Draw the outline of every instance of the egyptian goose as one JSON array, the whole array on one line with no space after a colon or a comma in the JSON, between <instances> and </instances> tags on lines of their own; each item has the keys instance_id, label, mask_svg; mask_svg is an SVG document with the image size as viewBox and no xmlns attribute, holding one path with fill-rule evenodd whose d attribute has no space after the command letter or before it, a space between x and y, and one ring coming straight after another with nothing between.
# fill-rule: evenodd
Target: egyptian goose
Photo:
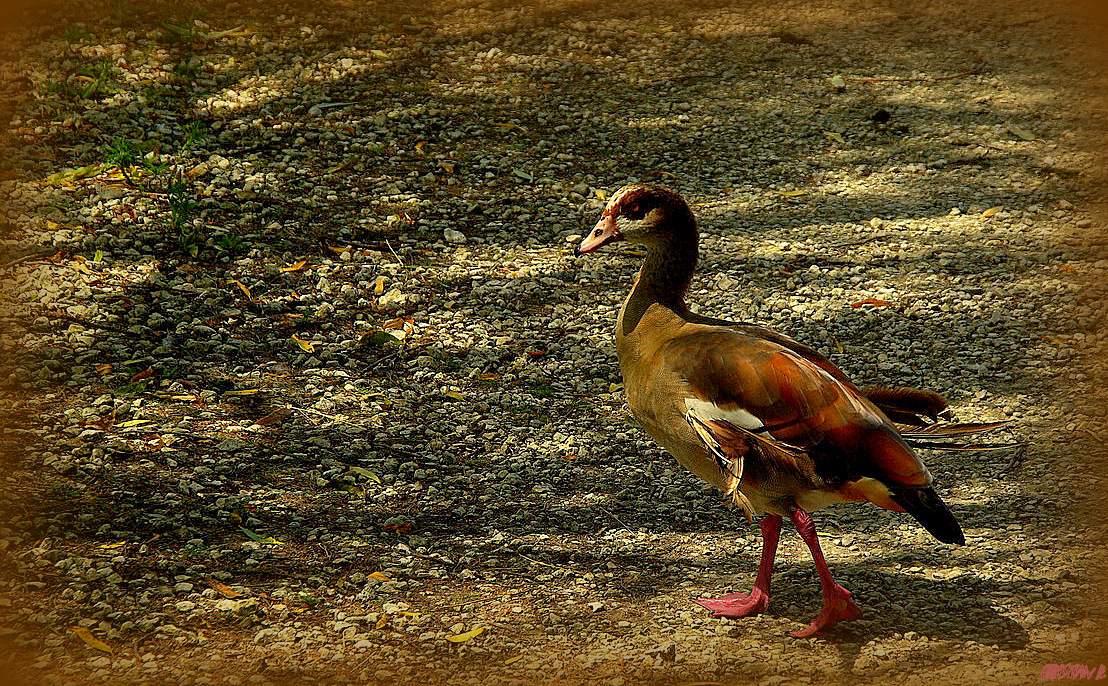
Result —
<instances>
[{"instance_id":1,"label":"egyptian goose","mask_svg":"<svg viewBox=\"0 0 1108 686\"><path fill-rule=\"evenodd\" d=\"M769 599L770 579L783 517L788 517L812 553L823 595L823 610L806 628L790 633L797 638L814 635L862 614L848 591L834 581L820 548L810 512L835 502L868 501L886 509L910 514L942 543L964 544L964 535L954 515L932 487L933 478L893 423L922 426L946 412L946 402L938 394L910 389L859 389L825 357L788 337L753 324L737 324L692 313L684 301L698 258L698 232L692 211L678 194L655 184L631 184L612 195L596 225L574 252L576 256L622 240L646 245L648 254L616 321L616 346L630 411L652 437L695 475L721 489L749 518L762 512L763 551L752 592L695 600L718 616L737 618L765 611Z\"/></svg>"}]
</instances>

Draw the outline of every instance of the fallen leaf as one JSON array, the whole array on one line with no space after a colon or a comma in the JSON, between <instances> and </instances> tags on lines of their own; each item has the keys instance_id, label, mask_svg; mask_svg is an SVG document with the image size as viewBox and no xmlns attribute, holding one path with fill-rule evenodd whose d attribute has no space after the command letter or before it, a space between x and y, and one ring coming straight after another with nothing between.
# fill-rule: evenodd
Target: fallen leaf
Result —
<instances>
[{"instance_id":1,"label":"fallen leaf","mask_svg":"<svg viewBox=\"0 0 1108 686\"><path fill-rule=\"evenodd\" d=\"M148 378L153 375L153 370L149 368L136 374L130 378L130 382L134 382Z\"/></svg>"},{"instance_id":2,"label":"fallen leaf","mask_svg":"<svg viewBox=\"0 0 1108 686\"><path fill-rule=\"evenodd\" d=\"M112 165L106 164L95 164L74 169L66 170L53 174L42 180L42 183L50 185L56 185L94 177L112 168Z\"/></svg>"},{"instance_id":3,"label":"fallen leaf","mask_svg":"<svg viewBox=\"0 0 1108 686\"><path fill-rule=\"evenodd\" d=\"M529 356L535 357L539 357L547 355L549 351L547 350L531 350L526 352Z\"/></svg>"},{"instance_id":4,"label":"fallen leaf","mask_svg":"<svg viewBox=\"0 0 1108 686\"><path fill-rule=\"evenodd\" d=\"M851 303L851 307L860 307L866 305L871 305L875 307L882 307L891 306L890 302L885 301L873 298L867 298L857 302Z\"/></svg>"},{"instance_id":5,"label":"fallen leaf","mask_svg":"<svg viewBox=\"0 0 1108 686\"><path fill-rule=\"evenodd\" d=\"M480 635L488 628L484 626L479 626L473 630L452 636L447 636L446 640L453 643L459 643L467 641L470 639Z\"/></svg>"},{"instance_id":6,"label":"fallen leaf","mask_svg":"<svg viewBox=\"0 0 1108 686\"><path fill-rule=\"evenodd\" d=\"M986 218L991 217L1003 210L1003 206L995 206L986 209L982 212L981 216Z\"/></svg>"},{"instance_id":7,"label":"fallen leaf","mask_svg":"<svg viewBox=\"0 0 1108 686\"><path fill-rule=\"evenodd\" d=\"M269 414L255 421L255 424L261 426L269 426L283 421L289 417L292 413L292 410L288 408L278 408Z\"/></svg>"},{"instance_id":8,"label":"fallen leaf","mask_svg":"<svg viewBox=\"0 0 1108 686\"><path fill-rule=\"evenodd\" d=\"M375 295L380 295L384 293L385 288L388 278L384 276L379 276L374 282L373 287L373 291Z\"/></svg>"},{"instance_id":9,"label":"fallen leaf","mask_svg":"<svg viewBox=\"0 0 1108 686\"><path fill-rule=\"evenodd\" d=\"M388 344L399 344L398 339L386 331L373 331L363 335L359 340L358 347L362 348L367 347L379 347Z\"/></svg>"},{"instance_id":10,"label":"fallen leaf","mask_svg":"<svg viewBox=\"0 0 1108 686\"><path fill-rule=\"evenodd\" d=\"M233 599L246 596L244 594L236 591L227 585L215 579L208 579L208 585L226 598Z\"/></svg>"},{"instance_id":11,"label":"fallen leaf","mask_svg":"<svg viewBox=\"0 0 1108 686\"><path fill-rule=\"evenodd\" d=\"M451 162L443 161L439 161L438 164L446 173L453 175L455 167L455 163Z\"/></svg>"},{"instance_id":12,"label":"fallen leaf","mask_svg":"<svg viewBox=\"0 0 1108 686\"><path fill-rule=\"evenodd\" d=\"M1006 126L1007 131L1020 138L1027 141L1036 140L1038 137L1033 133L1023 128L1009 122Z\"/></svg>"},{"instance_id":13,"label":"fallen leaf","mask_svg":"<svg viewBox=\"0 0 1108 686\"><path fill-rule=\"evenodd\" d=\"M367 574L368 578L374 579L380 581L391 581L390 577L379 571L374 571L368 575Z\"/></svg>"},{"instance_id":14,"label":"fallen leaf","mask_svg":"<svg viewBox=\"0 0 1108 686\"><path fill-rule=\"evenodd\" d=\"M318 103L309 108L307 115L315 115L325 109L329 109L339 107L343 107L355 104L354 102L345 101L341 102L332 102Z\"/></svg>"},{"instance_id":15,"label":"fallen leaf","mask_svg":"<svg viewBox=\"0 0 1108 686\"><path fill-rule=\"evenodd\" d=\"M95 637L88 628L76 626L69 626L68 630L76 635L87 645L92 648L114 655L114 650L106 643Z\"/></svg>"},{"instance_id":16,"label":"fallen leaf","mask_svg":"<svg viewBox=\"0 0 1108 686\"><path fill-rule=\"evenodd\" d=\"M303 352L308 353L313 353L315 350L314 345L310 342L301 339L294 334L292 336L293 340Z\"/></svg>"},{"instance_id":17,"label":"fallen leaf","mask_svg":"<svg viewBox=\"0 0 1108 686\"><path fill-rule=\"evenodd\" d=\"M376 622L375 627L377 629L381 629L385 627L388 622L390 615L386 613L383 613Z\"/></svg>"},{"instance_id":18,"label":"fallen leaf","mask_svg":"<svg viewBox=\"0 0 1108 686\"><path fill-rule=\"evenodd\" d=\"M786 197L795 197L806 194L806 191L802 189L797 190L783 191L779 191L775 190L774 192Z\"/></svg>"},{"instance_id":19,"label":"fallen leaf","mask_svg":"<svg viewBox=\"0 0 1108 686\"><path fill-rule=\"evenodd\" d=\"M252 540L262 544L279 545L285 545L285 543L278 540L271 536L264 537L240 526L239 528Z\"/></svg>"},{"instance_id":20,"label":"fallen leaf","mask_svg":"<svg viewBox=\"0 0 1108 686\"><path fill-rule=\"evenodd\" d=\"M95 251L93 259L90 261L97 263L102 262L103 258L103 251L99 249Z\"/></svg>"},{"instance_id":21,"label":"fallen leaf","mask_svg":"<svg viewBox=\"0 0 1108 686\"><path fill-rule=\"evenodd\" d=\"M248 389L236 389L227 391L222 394L225 396L250 396L255 395L261 392L261 388L250 388Z\"/></svg>"},{"instance_id":22,"label":"fallen leaf","mask_svg":"<svg viewBox=\"0 0 1108 686\"><path fill-rule=\"evenodd\" d=\"M845 87L846 83L842 76L838 75L834 75L829 80L831 85L836 88L841 89Z\"/></svg>"},{"instance_id":23,"label":"fallen leaf","mask_svg":"<svg viewBox=\"0 0 1108 686\"><path fill-rule=\"evenodd\" d=\"M78 261L74 261L70 263L71 267L78 271L87 275L94 275L94 272L82 262Z\"/></svg>"},{"instance_id":24,"label":"fallen leaf","mask_svg":"<svg viewBox=\"0 0 1108 686\"><path fill-rule=\"evenodd\" d=\"M509 665L521 660L525 655L521 654L507 659L502 663L505 665Z\"/></svg>"},{"instance_id":25,"label":"fallen leaf","mask_svg":"<svg viewBox=\"0 0 1108 686\"><path fill-rule=\"evenodd\" d=\"M351 472L361 475L377 484L381 484L382 482L381 478L376 474L364 468L357 466L353 466L349 468Z\"/></svg>"},{"instance_id":26,"label":"fallen leaf","mask_svg":"<svg viewBox=\"0 0 1108 686\"><path fill-rule=\"evenodd\" d=\"M483 373L479 374L477 378L481 380L494 380L499 379L501 375L493 373Z\"/></svg>"},{"instance_id":27,"label":"fallen leaf","mask_svg":"<svg viewBox=\"0 0 1108 686\"><path fill-rule=\"evenodd\" d=\"M606 192L601 189L594 189L594 193L597 198L601 200L606 200L608 196Z\"/></svg>"},{"instance_id":28,"label":"fallen leaf","mask_svg":"<svg viewBox=\"0 0 1108 686\"><path fill-rule=\"evenodd\" d=\"M397 614L408 617L418 617L423 613L411 611L401 611Z\"/></svg>"},{"instance_id":29,"label":"fallen leaf","mask_svg":"<svg viewBox=\"0 0 1108 686\"><path fill-rule=\"evenodd\" d=\"M373 55L380 58L385 59L389 58L389 54L385 51L380 49L372 49L368 52Z\"/></svg>"},{"instance_id":30,"label":"fallen leaf","mask_svg":"<svg viewBox=\"0 0 1108 686\"><path fill-rule=\"evenodd\" d=\"M111 550L120 548L126 545L126 541L121 541L113 543L105 544L98 547L102 550Z\"/></svg>"},{"instance_id":31,"label":"fallen leaf","mask_svg":"<svg viewBox=\"0 0 1108 686\"><path fill-rule=\"evenodd\" d=\"M624 385L621 383L610 383L608 389L608 393L614 393L619 391L623 389Z\"/></svg>"},{"instance_id":32,"label":"fallen leaf","mask_svg":"<svg viewBox=\"0 0 1108 686\"><path fill-rule=\"evenodd\" d=\"M386 525L382 528L387 531L394 531L400 534L407 534L411 532L413 528L411 524L407 523L402 524L396 524Z\"/></svg>"},{"instance_id":33,"label":"fallen leaf","mask_svg":"<svg viewBox=\"0 0 1108 686\"><path fill-rule=\"evenodd\" d=\"M135 419L133 420L129 420L118 424L118 428L129 428L143 425L148 424L154 421L150 419Z\"/></svg>"},{"instance_id":34,"label":"fallen leaf","mask_svg":"<svg viewBox=\"0 0 1108 686\"><path fill-rule=\"evenodd\" d=\"M329 250L337 255L341 256L343 253L352 251L354 249L350 246L342 247L331 246L327 246Z\"/></svg>"},{"instance_id":35,"label":"fallen leaf","mask_svg":"<svg viewBox=\"0 0 1108 686\"><path fill-rule=\"evenodd\" d=\"M429 143L426 141L419 141L414 147L417 153L422 155L425 154L422 149Z\"/></svg>"},{"instance_id":36,"label":"fallen leaf","mask_svg":"<svg viewBox=\"0 0 1108 686\"><path fill-rule=\"evenodd\" d=\"M104 375L110 374L113 370L113 365L110 363L97 364L95 368L99 374Z\"/></svg>"},{"instance_id":37,"label":"fallen leaf","mask_svg":"<svg viewBox=\"0 0 1108 686\"><path fill-rule=\"evenodd\" d=\"M224 286L225 285L233 284L238 286L239 288L245 295L248 300L252 300L252 296L250 290L240 281L236 279L231 279L224 282Z\"/></svg>"},{"instance_id":38,"label":"fallen leaf","mask_svg":"<svg viewBox=\"0 0 1108 686\"><path fill-rule=\"evenodd\" d=\"M519 178L528 181L533 181L533 176L529 173L518 169L514 169L513 174Z\"/></svg>"},{"instance_id":39,"label":"fallen leaf","mask_svg":"<svg viewBox=\"0 0 1108 686\"><path fill-rule=\"evenodd\" d=\"M455 400L460 401L464 400L464 396L460 393L456 391L451 390L443 392L443 396Z\"/></svg>"},{"instance_id":40,"label":"fallen leaf","mask_svg":"<svg viewBox=\"0 0 1108 686\"><path fill-rule=\"evenodd\" d=\"M279 271L284 273L298 271L306 267L307 263L307 259L303 259L288 267L284 267L279 269Z\"/></svg>"},{"instance_id":41,"label":"fallen leaf","mask_svg":"<svg viewBox=\"0 0 1108 686\"><path fill-rule=\"evenodd\" d=\"M842 135L836 132L830 131L823 131L823 134L828 138L840 144L845 145L846 142Z\"/></svg>"}]
</instances>

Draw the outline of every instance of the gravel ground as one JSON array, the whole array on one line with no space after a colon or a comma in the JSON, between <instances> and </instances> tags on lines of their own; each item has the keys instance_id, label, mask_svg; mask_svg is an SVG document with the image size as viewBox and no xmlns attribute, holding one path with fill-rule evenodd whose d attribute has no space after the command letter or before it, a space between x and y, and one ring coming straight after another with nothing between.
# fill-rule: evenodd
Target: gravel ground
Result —
<instances>
[{"instance_id":1,"label":"gravel ground","mask_svg":"<svg viewBox=\"0 0 1108 686\"><path fill-rule=\"evenodd\" d=\"M454 684L847 684L894 678L900 683L1014 684L1036 681L1043 663L1107 662L1101 567L1108 529L1096 510L1105 488L1105 371L1088 360L1104 356L1108 254L1100 197L1104 73L1087 52L1104 27L1030 2L968 7L958 2L681 4L434 2L403 14L367 3L324 0L310 4L154 5L56 6L3 35L4 221L0 226L0 450L3 454L0 627L10 677L37 684L266 684L306 680ZM968 538L966 547L940 546L908 518L861 506L824 509L815 516L831 566L866 613L821 639L787 638L819 610L818 585L807 550L791 530L783 537L770 613L739 621L712 619L688 598L750 586L761 537L647 438L627 415L610 330L638 262L631 247L576 261L569 252L611 191L630 180L657 180L685 193L701 220L704 257L691 296L700 312L768 324L818 347L860 382L914 385L946 393L961 420L1010 419L1024 450L926 455Z\"/></svg>"}]
</instances>

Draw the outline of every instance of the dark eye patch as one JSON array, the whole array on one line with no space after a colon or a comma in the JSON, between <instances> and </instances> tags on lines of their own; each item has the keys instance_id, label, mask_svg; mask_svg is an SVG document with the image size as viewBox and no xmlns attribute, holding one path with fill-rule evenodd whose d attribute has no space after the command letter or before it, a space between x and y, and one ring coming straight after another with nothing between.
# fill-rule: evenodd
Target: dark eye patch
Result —
<instances>
[{"instance_id":1,"label":"dark eye patch","mask_svg":"<svg viewBox=\"0 0 1108 686\"><path fill-rule=\"evenodd\" d=\"M646 211L642 204L636 202L629 204L623 213L629 218L633 220L641 220L645 215Z\"/></svg>"}]
</instances>

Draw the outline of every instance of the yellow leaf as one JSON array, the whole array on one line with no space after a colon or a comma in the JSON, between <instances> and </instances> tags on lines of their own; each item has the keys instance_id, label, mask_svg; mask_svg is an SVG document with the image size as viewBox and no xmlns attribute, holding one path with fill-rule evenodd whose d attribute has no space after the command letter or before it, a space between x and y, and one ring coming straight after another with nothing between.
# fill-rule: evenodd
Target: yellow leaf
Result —
<instances>
[{"instance_id":1,"label":"yellow leaf","mask_svg":"<svg viewBox=\"0 0 1108 686\"><path fill-rule=\"evenodd\" d=\"M420 141L414 146L416 151L420 154L425 154L422 149L429 143L426 141Z\"/></svg>"},{"instance_id":2,"label":"yellow leaf","mask_svg":"<svg viewBox=\"0 0 1108 686\"><path fill-rule=\"evenodd\" d=\"M376 622L375 627L376 629L380 629L384 627L388 622L390 615L383 613Z\"/></svg>"},{"instance_id":3,"label":"yellow leaf","mask_svg":"<svg viewBox=\"0 0 1108 686\"><path fill-rule=\"evenodd\" d=\"M239 288L245 295L248 300L252 300L252 296L250 290L240 281L236 279L231 279L224 282L224 286L225 285L233 284L238 286Z\"/></svg>"},{"instance_id":4,"label":"yellow leaf","mask_svg":"<svg viewBox=\"0 0 1108 686\"><path fill-rule=\"evenodd\" d=\"M445 640L455 643L459 643L467 641L470 639L480 635L488 628L484 626L479 626L473 630L452 636L447 636Z\"/></svg>"},{"instance_id":5,"label":"yellow leaf","mask_svg":"<svg viewBox=\"0 0 1108 686\"><path fill-rule=\"evenodd\" d=\"M830 78L830 84L834 87L840 89L845 87L845 81L841 75L835 75Z\"/></svg>"},{"instance_id":6,"label":"yellow leaf","mask_svg":"<svg viewBox=\"0 0 1108 686\"><path fill-rule=\"evenodd\" d=\"M307 341L301 339L294 334L292 338L296 343L301 350L306 353L313 353L315 349L313 344Z\"/></svg>"},{"instance_id":7,"label":"yellow leaf","mask_svg":"<svg viewBox=\"0 0 1108 686\"><path fill-rule=\"evenodd\" d=\"M620 391L624 387L622 383L609 383L608 393L614 393Z\"/></svg>"},{"instance_id":8,"label":"yellow leaf","mask_svg":"<svg viewBox=\"0 0 1108 686\"><path fill-rule=\"evenodd\" d=\"M104 363L96 365L96 371L102 375L110 374L113 370L113 365L110 363Z\"/></svg>"},{"instance_id":9,"label":"yellow leaf","mask_svg":"<svg viewBox=\"0 0 1108 686\"><path fill-rule=\"evenodd\" d=\"M261 392L261 389L257 388L252 388L248 389L239 389L231 390L224 392L224 396L248 396L255 395Z\"/></svg>"},{"instance_id":10,"label":"yellow leaf","mask_svg":"<svg viewBox=\"0 0 1108 686\"><path fill-rule=\"evenodd\" d=\"M423 614L419 612L407 611L402 611L398 613L403 616L412 617L417 617Z\"/></svg>"},{"instance_id":11,"label":"yellow leaf","mask_svg":"<svg viewBox=\"0 0 1108 686\"><path fill-rule=\"evenodd\" d=\"M595 195L598 199L603 200L607 199L607 193L600 189L595 189L594 192Z\"/></svg>"},{"instance_id":12,"label":"yellow leaf","mask_svg":"<svg viewBox=\"0 0 1108 686\"><path fill-rule=\"evenodd\" d=\"M380 295L384 293L385 287L388 280L386 276L379 276L374 282L373 291L375 295Z\"/></svg>"},{"instance_id":13,"label":"yellow leaf","mask_svg":"<svg viewBox=\"0 0 1108 686\"><path fill-rule=\"evenodd\" d=\"M288 267L279 268L279 272L285 273L290 272L298 271L304 268L307 264L307 259L303 259Z\"/></svg>"},{"instance_id":14,"label":"yellow leaf","mask_svg":"<svg viewBox=\"0 0 1108 686\"><path fill-rule=\"evenodd\" d=\"M370 54L383 59L388 59L389 55L386 51L379 49L370 49Z\"/></svg>"},{"instance_id":15,"label":"yellow leaf","mask_svg":"<svg viewBox=\"0 0 1108 686\"><path fill-rule=\"evenodd\" d=\"M1033 133L1023 128L1009 122L1006 127L1009 132L1022 139L1027 141L1036 140L1037 136Z\"/></svg>"},{"instance_id":16,"label":"yellow leaf","mask_svg":"<svg viewBox=\"0 0 1108 686\"><path fill-rule=\"evenodd\" d=\"M71 262L70 266L80 272L89 275L93 275L94 273L90 268L86 266L83 262L74 260L76 261Z\"/></svg>"},{"instance_id":17,"label":"yellow leaf","mask_svg":"<svg viewBox=\"0 0 1108 686\"><path fill-rule=\"evenodd\" d=\"M987 209L982 212L982 217L991 217L1003 210L1003 206L995 206Z\"/></svg>"},{"instance_id":18,"label":"yellow leaf","mask_svg":"<svg viewBox=\"0 0 1108 686\"><path fill-rule=\"evenodd\" d=\"M98 263L103 260L103 251L99 249L95 251L92 261Z\"/></svg>"},{"instance_id":19,"label":"yellow leaf","mask_svg":"<svg viewBox=\"0 0 1108 686\"><path fill-rule=\"evenodd\" d=\"M525 656L522 654L509 658L502 663L505 665L510 665L520 660Z\"/></svg>"},{"instance_id":20,"label":"yellow leaf","mask_svg":"<svg viewBox=\"0 0 1108 686\"><path fill-rule=\"evenodd\" d=\"M78 180L94 177L105 171L109 170L113 166L108 164L96 164L56 173L49 176L42 180L42 183L53 185L72 182Z\"/></svg>"},{"instance_id":21,"label":"yellow leaf","mask_svg":"<svg viewBox=\"0 0 1108 686\"><path fill-rule=\"evenodd\" d=\"M846 142L840 133L829 131L823 131L823 134L828 138L840 144L845 144Z\"/></svg>"},{"instance_id":22,"label":"yellow leaf","mask_svg":"<svg viewBox=\"0 0 1108 686\"><path fill-rule=\"evenodd\" d=\"M115 655L113 649L106 643L94 637L88 628L76 626L69 626L68 630L76 635L87 645L92 648Z\"/></svg>"},{"instance_id":23,"label":"yellow leaf","mask_svg":"<svg viewBox=\"0 0 1108 686\"><path fill-rule=\"evenodd\" d=\"M285 542L280 541L271 536L268 536L258 540L258 543L270 545L285 545Z\"/></svg>"},{"instance_id":24,"label":"yellow leaf","mask_svg":"<svg viewBox=\"0 0 1108 686\"><path fill-rule=\"evenodd\" d=\"M153 420L149 419L136 419L123 422L119 424L119 428L129 428L139 426L153 422Z\"/></svg>"},{"instance_id":25,"label":"yellow leaf","mask_svg":"<svg viewBox=\"0 0 1108 686\"><path fill-rule=\"evenodd\" d=\"M368 578L370 578L381 581L390 581L391 579L386 575L382 572L376 571L368 575Z\"/></svg>"},{"instance_id":26,"label":"yellow leaf","mask_svg":"<svg viewBox=\"0 0 1108 686\"><path fill-rule=\"evenodd\" d=\"M773 191L787 197L794 197L806 194L806 191L801 189L800 190L780 191Z\"/></svg>"},{"instance_id":27,"label":"yellow leaf","mask_svg":"<svg viewBox=\"0 0 1108 686\"><path fill-rule=\"evenodd\" d=\"M98 547L102 550L108 550L117 549L122 547L126 545L126 541L120 541L115 543L105 544Z\"/></svg>"},{"instance_id":28,"label":"yellow leaf","mask_svg":"<svg viewBox=\"0 0 1108 686\"><path fill-rule=\"evenodd\" d=\"M449 174L454 174L455 165L453 162L441 161L437 164L445 171Z\"/></svg>"},{"instance_id":29,"label":"yellow leaf","mask_svg":"<svg viewBox=\"0 0 1108 686\"><path fill-rule=\"evenodd\" d=\"M327 246L329 250L337 255L341 255L346 252L352 251L353 248L350 246L343 247Z\"/></svg>"},{"instance_id":30,"label":"yellow leaf","mask_svg":"<svg viewBox=\"0 0 1108 686\"><path fill-rule=\"evenodd\" d=\"M456 391L447 391L442 394L446 397L455 400L460 401L464 400L464 396L460 393Z\"/></svg>"}]
</instances>

